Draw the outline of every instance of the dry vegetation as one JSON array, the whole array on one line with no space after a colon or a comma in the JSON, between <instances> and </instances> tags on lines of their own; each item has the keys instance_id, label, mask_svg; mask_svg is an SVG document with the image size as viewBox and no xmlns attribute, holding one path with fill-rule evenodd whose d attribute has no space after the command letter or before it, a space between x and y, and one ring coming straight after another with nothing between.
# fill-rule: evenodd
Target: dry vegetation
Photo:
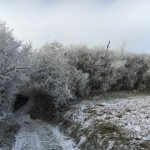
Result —
<instances>
[{"instance_id":1,"label":"dry vegetation","mask_svg":"<svg viewBox=\"0 0 150 150\"><path fill-rule=\"evenodd\" d=\"M110 95L108 93L108 98L106 99L88 100L83 102L76 105L64 115L64 120L60 122L60 126L61 130L75 141L81 150L102 149L120 150L121 149L133 149L148 150L150 147L149 135L150 129L149 125L150 119L148 116L150 108L149 101L150 103L150 96L134 96L130 97L127 93L127 98L123 98L115 99L114 97L109 99Z\"/></svg>"}]
</instances>

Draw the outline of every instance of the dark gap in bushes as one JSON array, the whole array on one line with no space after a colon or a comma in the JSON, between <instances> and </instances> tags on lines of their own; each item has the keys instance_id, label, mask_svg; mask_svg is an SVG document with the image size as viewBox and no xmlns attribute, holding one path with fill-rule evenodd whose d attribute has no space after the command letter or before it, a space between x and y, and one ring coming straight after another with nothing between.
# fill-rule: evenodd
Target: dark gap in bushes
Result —
<instances>
[{"instance_id":1,"label":"dark gap in bushes","mask_svg":"<svg viewBox=\"0 0 150 150\"><path fill-rule=\"evenodd\" d=\"M33 102L33 106L32 106L30 111L29 113L31 118L34 119L40 119L48 121L52 120L55 117L56 113L56 109L54 101L54 97L41 90L33 90L31 91L30 92L30 98Z\"/></svg>"},{"instance_id":2,"label":"dark gap in bushes","mask_svg":"<svg viewBox=\"0 0 150 150\"><path fill-rule=\"evenodd\" d=\"M15 99L15 101L13 107L13 112L17 111L17 110L23 106L28 102L29 98L28 96L21 94L16 94Z\"/></svg>"}]
</instances>

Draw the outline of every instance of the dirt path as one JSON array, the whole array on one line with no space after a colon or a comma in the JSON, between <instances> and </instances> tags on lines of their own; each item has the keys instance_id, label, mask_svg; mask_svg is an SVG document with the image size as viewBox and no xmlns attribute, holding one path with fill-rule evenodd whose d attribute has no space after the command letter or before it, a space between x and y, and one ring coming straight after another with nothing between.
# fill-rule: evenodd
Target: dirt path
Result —
<instances>
[{"instance_id":1,"label":"dirt path","mask_svg":"<svg viewBox=\"0 0 150 150\"><path fill-rule=\"evenodd\" d=\"M31 120L28 115L25 117L24 115L24 118L22 118L21 128L19 132L16 136L16 141L15 145L14 145L12 150L61 150L63 149L60 144L57 140L53 134L51 129L52 127L48 124L42 121L38 120Z\"/></svg>"},{"instance_id":2,"label":"dirt path","mask_svg":"<svg viewBox=\"0 0 150 150\"><path fill-rule=\"evenodd\" d=\"M32 120L29 115L26 114L28 109L30 108L31 104L28 103L28 104L19 110L16 114L16 118L18 122L19 122L21 127L17 135L16 136L16 142L15 142L13 147L12 150L78 150L74 145L74 143L62 134L58 129L43 121L39 120Z\"/></svg>"}]
</instances>

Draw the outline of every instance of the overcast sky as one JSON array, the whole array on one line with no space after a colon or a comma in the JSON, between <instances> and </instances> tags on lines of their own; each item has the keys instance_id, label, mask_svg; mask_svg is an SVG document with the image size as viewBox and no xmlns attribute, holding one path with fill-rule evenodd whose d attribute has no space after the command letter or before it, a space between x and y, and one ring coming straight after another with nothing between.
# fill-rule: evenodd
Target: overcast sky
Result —
<instances>
[{"instance_id":1,"label":"overcast sky","mask_svg":"<svg viewBox=\"0 0 150 150\"><path fill-rule=\"evenodd\" d=\"M14 29L14 35L19 39L27 41L31 40L35 48L38 48L47 42L57 40L64 44L86 44L90 46L99 45L107 45L108 41L111 40L111 48L115 49L117 48L124 47L129 50L140 52L150 52L150 0L0 0L0 20L6 21L8 26L12 29Z\"/></svg>"}]
</instances>

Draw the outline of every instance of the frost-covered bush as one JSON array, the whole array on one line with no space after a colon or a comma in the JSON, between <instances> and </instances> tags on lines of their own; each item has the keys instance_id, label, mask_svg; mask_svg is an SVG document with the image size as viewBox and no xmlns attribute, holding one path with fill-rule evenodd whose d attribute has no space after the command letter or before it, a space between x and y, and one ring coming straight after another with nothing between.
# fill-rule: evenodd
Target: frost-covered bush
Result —
<instances>
[{"instance_id":1,"label":"frost-covered bush","mask_svg":"<svg viewBox=\"0 0 150 150\"><path fill-rule=\"evenodd\" d=\"M9 112L11 108L12 97L14 93L16 93L18 88L21 83L19 82L24 82L25 80L26 79L21 77L25 76L26 69L30 66L28 65L29 59L28 61L29 56L29 52L31 49L31 45L29 44L22 44L21 41L17 41L14 37L13 33L12 32L9 28L7 28L5 23L1 22L0 23L0 92L1 98L0 102L2 106L1 112L2 111Z\"/></svg>"},{"instance_id":2,"label":"frost-covered bush","mask_svg":"<svg viewBox=\"0 0 150 150\"><path fill-rule=\"evenodd\" d=\"M77 92L80 96L85 96L87 89L86 91L88 80L88 74L83 72L82 70L79 70L73 66L68 63L68 59L65 56L65 50L64 50L62 45L57 42L54 42L52 43L47 44L40 49L34 57L35 57L33 64L35 64L34 70L32 70L31 77L30 75L32 84L31 87L34 88L40 89L45 91L50 95L54 96L57 104L61 104L65 103L69 100L74 99Z\"/></svg>"},{"instance_id":3,"label":"frost-covered bush","mask_svg":"<svg viewBox=\"0 0 150 150\"><path fill-rule=\"evenodd\" d=\"M89 82L90 88L93 90L99 90L105 92L111 89L111 85L115 84L116 80L120 77L118 73L118 71L124 63L122 61L122 64L119 64L118 60L115 58L119 57L115 55L114 52L98 47L94 48L91 49L86 46L73 46L69 47L66 53L69 60L69 63L75 67L76 68L83 71L84 73L88 73L90 81ZM118 78L116 77L117 75L118 77Z\"/></svg>"},{"instance_id":4,"label":"frost-covered bush","mask_svg":"<svg viewBox=\"0 0 150 150\"><path fill-rule=\"evenodd\" d=\"M11 31L6 27L5 23L0 22L0 86L1 102L1 111L5 111L5 113L7 109L7 112L10 108L9 107L9 100L7 99L8 95L8 90L10 86L11 82L15 76L15 62L17 55L17 49L20 47L21 43L20 41L16 41L13 36Z\"/></svg>"},{"instance_id":5,"label":"frost-covered bush","mask_svg":"<svg viewBox=\"0 0 150 150\"><path fill-rule=\"evenodd\" d=\"M92 91L97 91L104 92L116 90L149 90L150 88L150 68L149 64L150 60L150 56L145 54L124 53L117 51L113 51L106 49L102 47L88 48L87 46L81 45L79 46L73 46L65 47L66 52L65 55L68 60L69 64L82 71L89 74L89 84Z\"/></svg>"},{"instance_id":6,"label":"frost-covered bush","mask_svg":"<svg viewBox=\"0 0 150 150\"><path fill-rule=\"evenodd\" d=\"M150 76L146 76L148 75L147 73L149 66L150 57L149 55L141 54L137 54L127 53L127 54L123 56L120 58L119 59L125 62L125 64L121 72L122 76L120 80L117 81L116 86L118 86L120 90L140 90L144 91L149 89L146 79L147 80Z\"/></svg>"},{"instance_id":7,"label":"frost-covered bush","mask_svg":"<svg viewBox=\"0 0 150 150\"><path fill-rule=\"evenodd\" d=\"M62 94L62 98L59 99L63 100L71 98L76 93L79 93L75 95L87 95L84 93L91 91L103 92L123 90L150 90L150 66L149 64L150 60L150 56L145 54L137 54L124 52L124 53L117 51L113 51L106 49L102 47L98 47L90 48L85 45L79 45L63 46L56 42L50 44L46 44L38 53L38 60L36 57L36 64L40 64L40 68L45 68L45 71L39 72L39 77L44 78L44 82L40 82L40 84L45 86L48 91L57 97L58 93L60 98ZM45 77L48 72L46 74L46 70L50 71L49 76ZM88 84L86 84L88 76L89 76L89 80ZM59 87L56 91L55 87ZM42 73L44 77L41 77ZM56 73L58 75L53 75ZM36 85L39 86L39 83Z\"/></svg>"}]
</instances>

